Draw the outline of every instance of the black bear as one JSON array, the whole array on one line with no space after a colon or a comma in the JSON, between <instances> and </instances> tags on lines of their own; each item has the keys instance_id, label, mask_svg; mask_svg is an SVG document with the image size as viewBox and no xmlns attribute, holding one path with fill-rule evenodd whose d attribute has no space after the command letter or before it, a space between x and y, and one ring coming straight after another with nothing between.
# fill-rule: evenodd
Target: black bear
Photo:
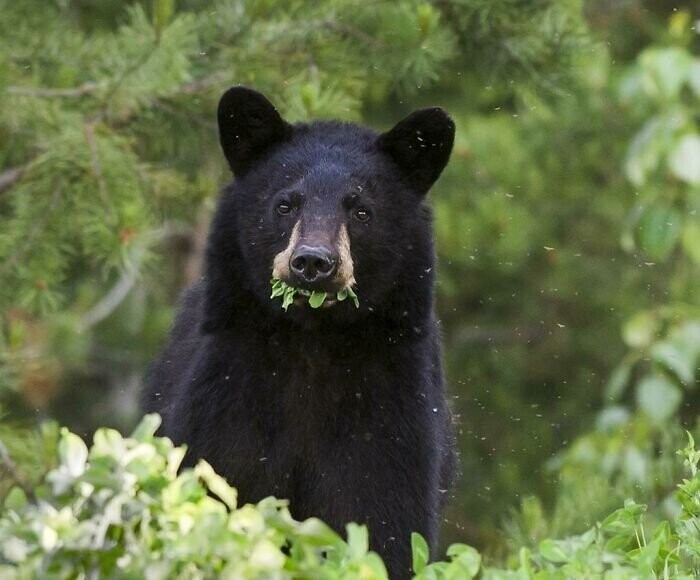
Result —
<instances>
[{"instance_id":1,"label":"black bear","mask_svg":"<svg viewBox=\"0 0 700 580\"><path fill-rule=\"evenodd\" d=\"M204 458L237 489L242 502L255 502L269 495L290 499L291 512L298 520L316 515L341 532L350 521L369 525L372 548L384 558L391 578L406 578L411 572L410 532L420 532L435 548L440 508L448 487L454 461L451 423L443 378L439 330L434 312L435 263L431 214L423 199L449 160L454 138L454 122L440 107L414 112L382 135L356 124L334 122L288 124L263 95L245 87L233 87L224 94L218 107L219 140L236 180L223 189L209 234L203 280L186 292L166 349L152 366L144 399L145 410L163 416L162 434L188 446L186 465ZM297 288L282 309L282 296L271 299L271 278L278 287Z\"/></svg>"}]
</instances>

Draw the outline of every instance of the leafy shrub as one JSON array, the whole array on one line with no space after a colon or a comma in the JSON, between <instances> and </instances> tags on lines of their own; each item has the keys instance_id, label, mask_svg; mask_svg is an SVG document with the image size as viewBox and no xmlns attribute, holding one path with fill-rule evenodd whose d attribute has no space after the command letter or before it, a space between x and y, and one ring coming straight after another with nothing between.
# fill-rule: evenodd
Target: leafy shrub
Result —
<instances>
[{"instance_id":1,"label":"leafy shrub","mask_svg":"<svg viewBox=\"0 0 700 580\"><path fill-rule=\"evenodd\" d=\"M129 439L110 429L99 429L89 450L78 436L63 429L58 448L59 462L35 491L36 501L30 502L18 487L6 499L0 526L0 578L54 577L59 578L91 577L148 578L260 577L383 578L387 575L380 557L369 552L366 529L350 524L347 543L317 518L298 523L291 516L284 501L268 498L255 505L236 506L236 492L202 460L193 468L177 472L186 450L154 435L160 421L156 415L147 416Z\"/></svg>"},{"instance_id":2,"label":"leafy shrub","mask_svg":"<svg viewBox=\"0 0 700 580\"><path fill-rule=\"evenodd\" d=\"M348 524L346 541L315 517L299 523L292 518L285 501L269 497L254 505L237 506L236 491L204 461L177 473L186 450L167 439L153 436L160 422L157 415L147 415L129 439L110 429L99 429L89 450L81 438L63 428L58 446L58 462L31 493L31 500L20 487L15 487L6 498L0 524L0 578L48 578L103 577L126 578L349 578L382 579L388 577L380 557L368 549L368 530L360 525ZM413 565L419 579L481 579L594 577L619 578L694 578L700 570L700 454L689 434L689 445L680 453L691 476L677 487L681 508L677 519L659 522L652 532L644 523L645 506L632 500L584 533L559 540L544 539L535 551L522 546L516 555L498 567L483 565L480 553L470 546L456 544L447 549L449 561L430 563L427 542L418 533L412 536Z\"/></svg>"}]
</instances>

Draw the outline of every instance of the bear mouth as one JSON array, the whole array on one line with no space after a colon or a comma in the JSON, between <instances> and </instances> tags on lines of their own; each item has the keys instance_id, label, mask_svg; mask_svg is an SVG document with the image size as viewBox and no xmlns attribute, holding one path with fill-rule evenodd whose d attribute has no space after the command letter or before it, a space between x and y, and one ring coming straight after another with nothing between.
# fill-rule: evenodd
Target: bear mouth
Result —
<instances>
[{"instance_id":1,"label":"bear mouth","mask_svg":"<svg viewBox=\"0 0 700 580\"><path fill-rule=\"evenodd\" d=\"M270 299L281 298L282 302L281 306L283 310L287 311L290 305L301 307L306 306L312 309L327 308L333 307L338 303L347 300L353 302L356 308L359 308L359 299L351 286L347 286L334 293L318 291L311 291L291 286L282 279L273 277L270 282L272 288Z\"/></svg>"},{"instance_id":2,"label":"bear mouth","mask_svg":"<svg viewBox=\"0 0 700 580\"><path fill-rule=\"evenodd\" d=\"M315 308L309 305L308 295L302 295L295 297L292 303L295 307L300 307ZM323 302L318 308L322 309L326 309L331 307L337 304L338 300L335 298L326 297L326 298Z\"/></svg>"}]
</instances>

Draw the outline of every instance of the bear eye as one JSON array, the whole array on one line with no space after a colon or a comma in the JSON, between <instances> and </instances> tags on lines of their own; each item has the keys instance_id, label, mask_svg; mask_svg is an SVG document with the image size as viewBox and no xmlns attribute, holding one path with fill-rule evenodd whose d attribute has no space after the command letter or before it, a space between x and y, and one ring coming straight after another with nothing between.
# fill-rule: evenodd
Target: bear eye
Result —
<instances>
[{"instance_id":1,"label":"bear eye","mask_svg":"<svg viewBox=\"0 0 700 580\"><path fill-rule=\"evenodd\" d=\"M353 211L353 217L357 220L361 222L365 222L369 221L370 217L370 211L363 207L359 207Z\"/></svg>"},{"instance_id":2,"label":"bear eye","mask_svg":"<svg viewBox=\"0 0 700 580\"><path fill-rule=\"evenodd\" d=\"M286 215L292 212L292 207L290 203L286 201L283 201L277 204L277 212L281 215Z\"/></svg>"}]
</instances>

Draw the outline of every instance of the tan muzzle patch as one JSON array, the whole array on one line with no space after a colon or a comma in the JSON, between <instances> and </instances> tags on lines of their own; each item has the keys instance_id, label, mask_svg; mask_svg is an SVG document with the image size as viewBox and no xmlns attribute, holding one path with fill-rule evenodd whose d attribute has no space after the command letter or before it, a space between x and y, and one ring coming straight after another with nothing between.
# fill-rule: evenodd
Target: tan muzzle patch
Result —
<instances>
[{"instance_id":1,"label":"tan muzzle patch","mask_svg":"<svg viewBox=\"0 0 700 580\"><path fill-rule=\"evenodd\" d=\"M350 240L346 225L342 224L340 228L337 240L338 264L335 281L341 289L352 287L355 283L354 272L354 266L351 253ZM300 223L298 220L292 231L286 248L275 256L273 262L272 277L287 280L290 278L290 261L300 238Z\"/></svg>"},{"instance_id":2,"label":"tan muzzle patch","mask_svg":"<svg viewBox=\"0 0 700 580\"><path fill-rule=\"evenodd\" d=\"M352 287L355 283L353 258L352 260L350 240L346 225L342 223L338 238L338 245L339 265L336 276L336 280L341 288L345 288Z\"/></svg>"},{"instance_id":3,"label":"tan muzzle patch","mask_svg":"<svg viewBox=\"0 0 700 580\"><path fill-rule=\"evenodd\" d=\"M297 221L291 233L287 247L281 252L276 255L273 261L273 266L272 277L285 280L289 278L290 274L289 267L290 260L299 238L300 232L300 222Z\"/></svg>"}]
</instances>

